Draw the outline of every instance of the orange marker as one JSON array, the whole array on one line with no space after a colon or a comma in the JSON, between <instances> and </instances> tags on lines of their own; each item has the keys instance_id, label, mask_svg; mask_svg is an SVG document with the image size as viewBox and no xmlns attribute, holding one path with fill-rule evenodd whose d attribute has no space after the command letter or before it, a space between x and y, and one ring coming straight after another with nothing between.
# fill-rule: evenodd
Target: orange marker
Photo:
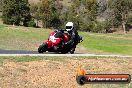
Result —
<instances>
[{"instance_id":1,"label":"orange marker","mask_svg":"<svg viewBox=\"0 0 132 88\"><path fill-rule=\"evenodd\" d=\"M77 73L77 75L83 75L83 77L86 73L86 72L83 68L82 70L82 66L81 64L78 68Z\"/></svg>"}]
</instances>

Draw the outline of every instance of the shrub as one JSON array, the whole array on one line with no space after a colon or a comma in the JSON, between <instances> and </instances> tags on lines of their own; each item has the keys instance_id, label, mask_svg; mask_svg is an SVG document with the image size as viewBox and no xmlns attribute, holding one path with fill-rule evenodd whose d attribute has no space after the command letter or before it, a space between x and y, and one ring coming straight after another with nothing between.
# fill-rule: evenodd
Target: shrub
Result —
<instances>
[{"instance_id":1,"label":"shrub","mask_svg":"<svg viewBox=\"0 0 132 88\"><path fill-rule=\"evenodd\" d=\"M128 16L126 24L126 30L129 31L132 27L132 15L131 15L129 16Z\"/></svg>"},{"instance_id":2,"label":"shrub","mask_svg":"<svg viewBox=\"0 0 132 88\"><path fill-rule=\"evenodd\" d=\"M28 22L28 27L36 27L36 22L35 24L34 20L32 20Z\"/></svg>"}]
</instances>

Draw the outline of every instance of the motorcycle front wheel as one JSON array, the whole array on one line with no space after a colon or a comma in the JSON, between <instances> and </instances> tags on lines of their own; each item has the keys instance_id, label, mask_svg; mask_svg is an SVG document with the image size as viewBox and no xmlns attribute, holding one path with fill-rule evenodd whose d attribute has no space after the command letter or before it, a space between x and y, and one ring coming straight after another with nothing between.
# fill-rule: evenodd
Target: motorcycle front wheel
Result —
<instances>
[{"instance_id":1,"label":"motorcycle front wheel","mask_svg":"<svg viewBox=\"0 0 132 88\"><path fill-rule=\"evenodd\" d=\"M70 50L70 54L74 54L75 50L75 48L73 48Z\"/></svg>"},{"instance_id":2,"label":"motorcycle front wheel","mask_svg":"<svg viewBox=\"0 0 132 88\"><path fill-rule=\"evenodd\" d=\"M70 50L70 54L74 54L76 46L77 45L73 46Z\"/></svg>"},{"instance_id":3,"label":"motorcycle front wheel","mask_svg":"<svg viewBox=\"0 0 132 88\"><path fill-rule=\"evenodd\" d=\"M48 45L45 43L43 43L43 44L39 46L38 51L40 53L46 52L47 50Z\"/></svg>"}]
</instances>

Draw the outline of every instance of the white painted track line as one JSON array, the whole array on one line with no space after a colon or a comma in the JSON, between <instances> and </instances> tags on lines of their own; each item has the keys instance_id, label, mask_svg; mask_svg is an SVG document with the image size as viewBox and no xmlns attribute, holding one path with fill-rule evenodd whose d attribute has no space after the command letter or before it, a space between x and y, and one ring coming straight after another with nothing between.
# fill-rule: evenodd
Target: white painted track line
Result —
<instances>
[{"instance_id":1,"label":"white painted track line","mask_svg":"<svg viewBox=\"0 0 132 88\"><path fill-rule=\"evenodd\" d=\"M0 54L0 56L59 56L57 57L61 56L65 56L69 57L74 56L88 56L91 57L89 56L95 57L93 56L98 57L132 57L132 56L128 56L118 55L103 55L89 54Z\"/></svg>"}]
</instances>

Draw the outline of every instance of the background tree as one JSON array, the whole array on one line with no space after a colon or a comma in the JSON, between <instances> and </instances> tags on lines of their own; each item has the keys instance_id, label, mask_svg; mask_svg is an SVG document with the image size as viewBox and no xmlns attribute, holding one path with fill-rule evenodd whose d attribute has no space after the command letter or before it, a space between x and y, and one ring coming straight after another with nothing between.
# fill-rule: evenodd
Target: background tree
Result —
<instances>
[{"instance_id":1,"label":"background tree","mask_svg":"<svg viewBox=\"0 0 132 88\"><path fill-rule=\"evenodd\" d=\"M2 12L3 14L2 18L3 16L3 23L7 24L11 24L20 25L20 21L21 23L22 21L24 26L28 26L27 23L28 25L28 20L29 22L31 18L30 11L28 1L29 0L3 0L3 7Z\"/></svg>"},{"instance_id":2,"label":"background tree","mask_svg":"<svg viewBox=\"0 0 132 88\"><path fill-rule=\"evenodd\" d=\"M61 22L60 17L62 8L62 4L60 4L59 0L50 0L50 7L51 15L50 22L51 26L55 28L59 28L61 26Z\"/></svg>"},{"instance_id":3,"label":"background tree","mask_svg":"<svg viewBox=\"0 0 132 88\"><path fill-rule=\"evenodd\" d=\"M114 15L117 19L120 19L121 17L121 21L122 27L124 31L125 34L126 32L126 27L127 17L130 11L132 11L132 0L109 0L108 4L109 2L109 8L113 11Z\"/></svg>"},{"instance_id":4,"label":"background tree","mask_svg":"<svg viewBox=\"0 0 132 88\"><path fill-rule=\"evenodd\" d=\"M98 6L97 11L98 9L97 13L98 11L98 15L102 15L102 13L104 13L107 9L107 0L98 0Z\"/></svg>"},{"instance_id":5,"label":"background tree","mask_svg":"<svg viewBox=\"0 0 132 88\"><path fill-rule=\"evenodd\" d=\"M50 1L48 0L41 0L41 2L39 4L39 14L43 24L43 27L46 28L50 27L50 18L51 14L50 7Z\"/></svg>"},{"instance_id":6,"label":"background tree","mask_svg":"<svg viewBox=\"0 0 132 88\"><path fill-rule=\"evenodd\" d=\"M94 24L93 20L94 21L96 21L97 7L98 5L96 4L98 4L96 0L72 0L72 3L70 7L66 8L64 15L63 13L63 18L64 22L70 21L74 22L75 25L77 29L85 31L92 31L93 27L92 29L93 26L90 26Z\"/></svg>"},{"instance_id":7,"label":"background tree","mask_svg":"<svg viewBox=\"0 0 132 88\"><path fill-rule=\"evenodd\" d=\"M129 31L130 31L130 30L132 27L132 14L129 14L127 18L126 26L126 30Z\"/></svg>"},{"instance_id":8,"label":"background tree","mask_svg":"<svg viewBox=\"0 0 132 88\"><path fill-rule=\"evenodd\" d=\"M97 23L96 19L97 13L98 4L97 0L82 0L82 6L80 6L84 8L81 9L81 14L80 14L82 19L82 23L81 21L82 27L80 28L84 29L83 28L87 31L91 31L96 30L96 27L95 27Z\"/></svg>"},{"instance_id":9,"label":"background tree","mask_svg":"<svg viewBox=\"0 0 132 88\"><path fill-rule=\"evenodd\" d=\"M0 13L2 10L2 6L3 0L0 0Z\"/></svg>"},{"instance_id":10,"label":"background tree","mask_svg":"<svg viewBox=\"0 0 132 88\"><path fill-rule=\"evenodd\" d=\"M38 6L37 16L39 16L42 21L44 29L45 28L50 27L59 28L61 24L61 22L60 18L62 6L59 2L59 0L41 0Z\"/></svg>"},{"instance_id":11,"label":"background tree","mask_svg":"<svg viewBox=\"0 0 132 88\"><path fill-rule=\"evenodd\" d=\"M30 6L28 2L28 0L19 0L19 6L20 14L22 17L22 21L24 26L28 26L28 22L30 22L32 18L30 12L30 7L28 6Z\"/></svg>"},{"instance_id":12,"label":"background tree","mask_svg":"<svg viewBox=\"0 0 132 88\"><path fill-rule=\"evenodd\" d=\"M33 4L35 3L31 3L30 8L30 12L31 14L33 19L36 20L36 26L38 27L39 24L38 24L41 19L39 11L39 3Z\"/></svg>"}]
</instances>

